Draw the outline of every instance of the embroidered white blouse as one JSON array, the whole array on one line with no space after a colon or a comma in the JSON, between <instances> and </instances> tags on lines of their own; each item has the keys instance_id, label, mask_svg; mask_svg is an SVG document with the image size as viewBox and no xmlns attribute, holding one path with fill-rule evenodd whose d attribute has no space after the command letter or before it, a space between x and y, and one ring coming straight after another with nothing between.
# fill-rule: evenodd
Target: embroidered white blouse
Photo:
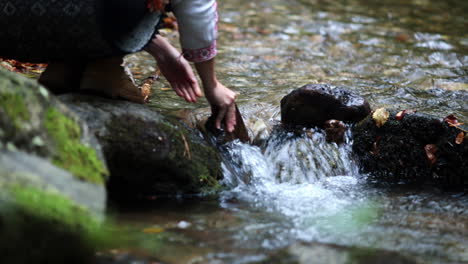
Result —
<instances>
[{"instance_id":1,"label":"embroidered white blouse","mask_svg":"<svg viewBox=\"0 0 468 264\"><path fill-rule=\"evenodd\" d=\"M201 62L209 60L216 56L217 52L216 46L217 30L217 22L218 18L217 11L217 5L216 0L172 0L171 4L173 12L176 17L179 28L180 40L184 56L188 61L195 62Z\"/></svg>"}]
</instances>

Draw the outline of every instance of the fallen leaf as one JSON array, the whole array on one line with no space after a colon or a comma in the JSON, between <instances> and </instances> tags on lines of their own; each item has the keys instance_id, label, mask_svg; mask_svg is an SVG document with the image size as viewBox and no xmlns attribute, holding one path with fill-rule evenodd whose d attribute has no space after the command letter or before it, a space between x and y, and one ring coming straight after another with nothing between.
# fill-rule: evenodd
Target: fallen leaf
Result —
<instances>
[{"instance_id":1,"label":"fallen leaf","mask_svg":"<svg viewBox=\"0 0 468 264\"><path fill-rule=\"evenodd\" d=\"M44 71L47 66L47 64L39 63L33 63L21 62L16 60L8 59L4 59L0 58L0 66L2 66L10 71L21 73L32 73L39 74L43 71Z\"/></svg>"},{"instance_id":2,"label":"fallen leaf","mask_svg":"<svg viewBox=\"0 0 468 264\"><path fill-rule=\"evenodd\" d=\"M381 136L377 136L375 142L374 142L372 147L372 151L369 152L373 155L378 155L380 151L378 146L381 139Z\"/></svg>"},{"instance_id":3,"label":"fallen leaf","mask_svg":"<svg viewBox=\"0 0 468 264\"><path fill-rule=\"evenodd\" d=\"M464 140L465 135L464 132L460 132L457 136L455 142L457 144L462 144Z\"/></svg>"},{"instance_id":4,"label":"fallen leaf","mask_svg":"<svg viewBox=\"0 0 468 264\"><path fill-rule=\"evenodd\" d=\"M399 121L403 119L405 115L415 113L418 111L414 110L404 110L399 112L398 112L395 117L397 121L398 120Z\"/></svg>"},{"instance_id":5,"label":"fallen leaf","mask_svg":"<svg viewBox=\"0 0 468 264\"><path fill-rule=\"evenodd\" d=\"M463 124L464 123L459 123L456 117L452 114L450 115L449 115L443 119L443 121L448 123L451 126L458 126Z\"/></svg>"},{"instance_id":6,"label":"fallen leaf","mask_svg":"<svg viewBox=\"0 0 468 264\"><path fill-rule=\"evenodd\" d=\"M183 155L185 157L187 154L188 159L191 160L191 153L189 145L184 135L185 134L181 134L184 144L184 149L185 147Z\"/></svg>"},{"instance_id":7,"label":"fallen leaf","mask_svg":"<svg viewBox=\"0 0 468 264\"><path fill-rule=\"evenodd\" d=\"M151 227L153 228L148 228L141 230L145 233L151 234L155 234L159 233L164 232L164 228L156 227Z\"/></svg>"},{"instance_id":8,"label":"fallen leaf","mask_svg":"<svg viewBox=\"0 0 468 264\"><path fill-rule=\"evenodd\" d=\"M375 110L371 117L374 119L376 126L380 128L381 127L386 123L389 117L389 112L384 108L380 108L376 110Z\"/></svg>"},{"instance_id":9,"label":"fallen leaf","mask_svg":"<svg viewBox=\"0 0 468 264\"><path fill-rule=\"evenodd\" d=\"M159 75L154 75L148 77L144 80L142 85L139 87L141 92L144 97L144 101L147 102L149 101L149 98L151 94L151 88L155 80L159 79Z\"/></svg>"},{"instance_id":10,"label":"fallen leaf","mask_svg":"<svg viewBox=\"0 0 468 264\"><path fill-rule=\"evenodd\" d=\"M426 144L424 148L426 155L429 161L431 166L435 164L437 161L436 153L438 150L436 145L432 144Z\"/></svg>"}]
</instances>

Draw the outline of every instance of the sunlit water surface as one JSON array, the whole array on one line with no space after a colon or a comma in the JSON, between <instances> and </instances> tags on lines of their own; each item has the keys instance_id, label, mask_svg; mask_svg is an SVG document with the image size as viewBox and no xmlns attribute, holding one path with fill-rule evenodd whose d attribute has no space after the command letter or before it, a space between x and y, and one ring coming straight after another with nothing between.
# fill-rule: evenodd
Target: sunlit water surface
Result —
<instances>
[{"instance_id":1,"label":"sunlit water surface","mask_svg":"<svg viewBox=\"0 0 468 264\"><path fill-rule=\"evenodd\" d=\"M137 232L149 227L162 227L165 231L157 234L143 233L142 237L152 255L170 263L248 263L261 260L279 249L301 241L381 248L399 252L425 263L451 263L468 262L468 197L461 193L449 193L423 186L417 189L375 187L360 174L350 152L351 136L344 145L327 144L320 132L309 131L298 137L284 133L274 133L264 148L235 142L222 147L226 189L218 200L157 202L141 208L123 210L118 217L124 222L133 224ZM220 1L218 74L223 83L241 93L238 103L249 127L255 126L258 119L271 126L279 121L279 100L292 90L308 83L328 83L348 87L366 97L373 107L386 107L396 109L414 109L441 117L454 113L460 120L468 121L468 24L466 20L468 1L363 1L276 0L264 1ZM205 101L195 104L183 103L162 80L154 85L153 106L178 116L188 112L180 109L203 111L207 106ZM129 66L143 78L153 70L154 63L145 53L128 57Z\"/></svg>"}]
</instances>

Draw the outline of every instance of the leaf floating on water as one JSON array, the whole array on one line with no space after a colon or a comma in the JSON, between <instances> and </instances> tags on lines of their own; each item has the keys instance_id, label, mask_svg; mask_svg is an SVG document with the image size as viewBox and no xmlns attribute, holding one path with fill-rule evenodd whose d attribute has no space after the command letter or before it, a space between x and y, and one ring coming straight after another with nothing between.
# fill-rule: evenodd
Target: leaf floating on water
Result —
<instances>
[{"instance_id":1,"label":"leaf floating on water","mask_svg":"<svg viewBox=\"0 0 468 264\"><path fill-rule=\"evenodd\" d=\"M455 143L460 145L461 144L463 143L465 136L464 132L460 132L457 136L455 140Z\"/></svg>"},{"instance_id":2,"label":"leaf floating on water","mask_svg":"<svg viewBox=\"0 0 468 264\"><path fill-rule=\"evenodd\" d=\"M389 112L384 108L380 108L376 110L375 110L371 117L374 119L376 126L380 128L381 127L386 123L389 117Z\"/></svg>"},{"instance_id":3,"label":"leaf floating on water","mask_svg":"<svg viewBox=\"0 0 468 264\"><path fill-rule=\"evenodd\" d=\"M425 145L424 149L426 153L426 155L432 167L437 161L436 153L438 150L437 146L433 144L428 144L426 145Z\"/></svg>"},{"instance_id":4,"label":"leaf floating on water","mask_svg":"<svg viewBox=\"0 0 468 264\"><path fill-rule=\"evenodd\" d=\"M399 121L403 119L405 115L410 114L416 113L418 111L414 110L405 110L398 112L395 117L397 121L398 120Z\"/></svg>"},{"instance_id":5,"label":"leaf floating on water","mask_svg":"<svg viewBox=\"0 0 468 264\"><path fill-rule=\"evenodd\" d=\"M142 232L149 234L155 234L160 233L165 231L164 228L157 227L153 227L151 228L147 228L142 230Z\"/></svg>"}]
</instances>

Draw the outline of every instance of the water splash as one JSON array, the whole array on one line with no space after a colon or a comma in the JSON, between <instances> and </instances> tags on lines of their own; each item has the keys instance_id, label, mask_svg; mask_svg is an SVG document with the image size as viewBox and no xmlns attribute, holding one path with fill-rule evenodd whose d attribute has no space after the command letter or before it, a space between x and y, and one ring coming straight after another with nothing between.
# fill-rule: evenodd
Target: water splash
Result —
<instances>
[{"instance_id":1,"label":"water splash","mask_svg":"<svg viewBox=\"0 0 468 264\"><path fill-rule=\"evenodd\" d=\"M295 133L281 132L274 134L263 149L259 147L235 142L226 147L224 167L225 177L224 184L230 188L222 194L223 203L233 199L239 199L269 212L279 214L285 217L284 221L288 222L289 228L276 233L277 240L298 239L312 241L336 242L344 239L343 232L350 239L359 229L376 217L376 209L362 190L358 170L351 157L351 145L350 134L347 134L346 144L326 143L324 134L320 132L306 129L300 136Z\"/></svg>"}]
</instances>

